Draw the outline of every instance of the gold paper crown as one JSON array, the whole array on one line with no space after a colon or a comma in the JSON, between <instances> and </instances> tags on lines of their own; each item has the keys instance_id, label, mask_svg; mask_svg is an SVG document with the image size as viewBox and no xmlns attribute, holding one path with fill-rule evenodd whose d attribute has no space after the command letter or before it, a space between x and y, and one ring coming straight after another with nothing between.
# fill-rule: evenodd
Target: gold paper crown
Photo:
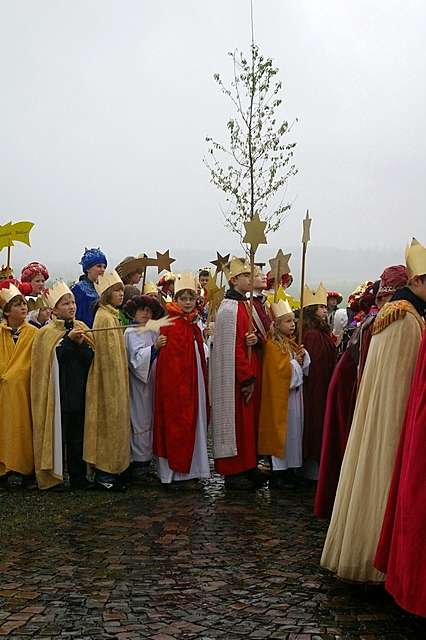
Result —
<instances>
[{"instance_id":1,"label":"gold paper crown","mask_svg":"<svg viewBox=\"0 0 426 640\"><path fill-rule=\"evenodd\" d=\"M48 306L53 309L59 301L61 297L67 294L71 294L71 291L64 281L56 281L53 286L48 289L44 296Z\"/></svg>"},{"instance_id":2,"label":"gold paper crown","mask_svg":"<svg viewBox=\"0 0 426 640\"><path fill-rule=\"evenodd\" d=\"M185 272L180 274L176 278L175 283L174 294L175 296L180 291L187 289L191 290L195 292L197 291L197 283L196 278L193 272Z\"/></svg>"},{"instance_id":3,"label":"gold paper crown","mask_svg":"<svg viewBox=\"0 0 426 640\"><path fill-rule=\"evenodd\" d=\"M274 317L276 319L280 317L288 314L293 313L292 309L288 301L286 300L280 300L276 303L272 303L271 305L271 309Z\"/></svg>"},{"instance_id":4,"label":"gold paper crown","mask_svg":"<svg viewBox=\"0 0 426 640\"><path fill-rule=\"evenodd\" d=\"M12 267L6 265L2 265L0 269L0 280L8 279L8 278L12 277L13 273Z\"/></svg>"},{"instance_id":5,"label":"gold paper crown","mask_svg":"<svg viewBox=\"0 0 426 640\"><path fill-rule=\"evenodd\" d=\"M426 248L415 238L413 238L410 246L406 248L405 255L406 263L409 279L426 274Z\"/></svg>"},{"instance_id":6,"label":"gold paper crown","mask_svg":"<svg viewBox=\"0 0 426 640\"><path fill-rule=\"evenodd\" d=\"M0 289L0 299L2 303L2 306L4 306L8 303L14 298L18 296L22 296L23 297L21 293L17 287L14 284L10 283L8 288L4 288Z\"/></svg>"},{"instance_id":7,"label":"gold paper crown","mask_svg":"<svg viewBox=\"0 0 426 640\"><path fill-rule=\"evenodd\" d=\"M223 267L223 271L229 283L231 278L236 277L244 273L251 273L251 269L250 262L245 258L239 258L233 256L230 261L227 265Z\"/></svg>"},{"instance_id":8,"label":"gold paper crown","mask_svg":"<svg viewBox=\"0 0 426 640\"><path fill-rule=\"evenodd\" d=\"M118 273L114 270L110 272L105 272L98 277L98 281L94 283L95 288L99 296L100 296L108 289L112 286L116 284L123 284L121 279Z\"/></svg>"},{"instance_id":9,"label":"gold paper crown","mask_svg":"<svg viewBox=\"0 0 426 640\"><path fill-rule=\"evenodd\" d=\"M149 282L145 284L143 290L143 294L146 295L154 294L158 295L158 287L153 282Z\"/></svg>"},{"instance_id":10,"label":"gold paper crown","mask_svg":"<svg viewBox=\"0 0 426 640\"><path fill-rule=\"evenodd\" d=\"M321 282L316 290L311 290L306 284L304 288L303 304L303 308L313 305L322 305L327 306L327 301L328 293L324 286L322 282Z\"/></svg>"}]
</instances>

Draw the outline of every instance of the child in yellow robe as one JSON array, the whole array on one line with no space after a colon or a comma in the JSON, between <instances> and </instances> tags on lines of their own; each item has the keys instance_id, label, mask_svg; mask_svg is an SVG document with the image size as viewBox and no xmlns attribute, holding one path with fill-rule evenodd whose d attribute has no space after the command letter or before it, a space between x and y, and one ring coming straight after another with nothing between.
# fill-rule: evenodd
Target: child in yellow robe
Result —
<instances>
[{"instance_id":1,"label":"child in yellow robe","mask_svg":"<svg viewBox=\"0 0 426 640\"><path fill-rule=\"evenodd\" d=\"M262 378L262 393L259 425L258 454L271 456L272 474L269 484L270 488L281 488L294 484L294 469L300 467L303 462L302 442L303 438L303 376L308 374L310 359L305 349L297 345L293 337L295 328L294 315L287 300L271 304L271 309L274 320L268 339L264 347Z\"/></svg>"},{"instance_id":2,"label":"child in yellow robe","mask_svg":"<svg viewBox=\"0 0 426 640\"><path fill-rule=\"evenodd\" d=\"M27 302L20 292L13 284L8 282L5 287L0 289L0 305L3 311L3 320L0 324L0 479L0 488L7 489L8 477L12 472L24 476L24 484L31 481L34 470L30 391L31 351L33 342L38 330L26 321L28 311Z\"/></svg>"},{"instance_id":3,"label":"child in yellow robe","mask_svg":"<svg viewBox=\"0 0 426 640\"><path fill-rule=\"evenodd\" d=\"M93 325L94 353L93 365L89 373L86 390L86 404L83 459L95 467L95 484L98 489L108 491L125 491L126 487L120 476L130 465L130 440L131 434L128 365L123 333L119 328L119 308L123 302L124 286L116 271L100 275L95 286L100 298Z\"/></svg>"}]
</instances>

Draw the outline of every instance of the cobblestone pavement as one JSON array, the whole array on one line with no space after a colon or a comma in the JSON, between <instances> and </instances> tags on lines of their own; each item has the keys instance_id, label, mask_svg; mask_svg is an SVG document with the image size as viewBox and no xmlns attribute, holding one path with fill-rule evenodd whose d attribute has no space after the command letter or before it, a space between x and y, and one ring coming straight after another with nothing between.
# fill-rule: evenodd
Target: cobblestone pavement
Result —
<instances>
[{"instance_id":1,"label":"cobblestone pavement","mask_svg":"<svg viewBox=\"0 0 426 640\"><path fill-rule=\"evenodd\" d=\"M312 517L312 489L275 493L263 488L254 494L225 492L221 480L216 478L194 491L168 491L153 483L132 488L125 496L116 496L106 505L93 504L93 494L87 493L81 499L85 508L63 517L59 526L53 518L41 529L34 526L23 533L18 531L2 540L0 554L0 636L26 639L32 637L42 640L116 638L122 640L142 638L153 640L195 639L202 640L280 639L319 640L356 639L360 640L426 638L426 622L400 610L381 588L365 588L339 582L319 568L319 559L327 525ZM15 490L16 509L25 509L31 499ZM63 495L43 496L36 500L54 500L58 510L63 509Z\"/></svg>"}]
</instances>

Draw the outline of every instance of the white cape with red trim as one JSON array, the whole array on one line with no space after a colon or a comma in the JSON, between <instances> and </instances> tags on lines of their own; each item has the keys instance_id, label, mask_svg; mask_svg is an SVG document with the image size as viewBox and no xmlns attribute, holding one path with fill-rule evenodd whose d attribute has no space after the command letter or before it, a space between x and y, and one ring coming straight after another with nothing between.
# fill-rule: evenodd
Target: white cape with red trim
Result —
<instances>
[{"instance_id":1,"label":"white cape with red trim","mask_svg":"<svg viewBox=\"0 0 426 640\"><path fill-rule=\"evenodd\" d=\"M213 450L214 458L221 458L234 457L237 453L235 425L235 353L238 301L226 299L220 304L215 323L210 371L211 377L211 424L213 436Z\"/></svg>"}]
</instances>

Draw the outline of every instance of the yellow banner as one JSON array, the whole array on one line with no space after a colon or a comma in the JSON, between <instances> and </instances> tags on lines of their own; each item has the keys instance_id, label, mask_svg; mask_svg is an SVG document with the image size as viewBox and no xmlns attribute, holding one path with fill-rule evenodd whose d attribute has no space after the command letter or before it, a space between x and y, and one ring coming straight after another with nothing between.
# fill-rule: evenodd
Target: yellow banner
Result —
<instances>
[{"instance_id":1,"label":"yellow banner","mask_svg":"<svg viewBox=\"0 0 426 640\"><path fill-rule=\"evenodd\" d=\"M12 223L10 222L8 223L0 226L0 250L6 247L13 246L12 233Z\"/></svg>"},{"instance_id":2,"label":"yellow banner","mask_svg":"<svg viewBox=\"0 0 426 640\"><path fill-rule=\"evenodd\" d=\"M4 248L14 246L14 242L20 242L30 246L29 234L34 225L34 223L27 221L21 221L14 223L10 222L0 226L0 250Z\"/></svg>"}]
</instances>

